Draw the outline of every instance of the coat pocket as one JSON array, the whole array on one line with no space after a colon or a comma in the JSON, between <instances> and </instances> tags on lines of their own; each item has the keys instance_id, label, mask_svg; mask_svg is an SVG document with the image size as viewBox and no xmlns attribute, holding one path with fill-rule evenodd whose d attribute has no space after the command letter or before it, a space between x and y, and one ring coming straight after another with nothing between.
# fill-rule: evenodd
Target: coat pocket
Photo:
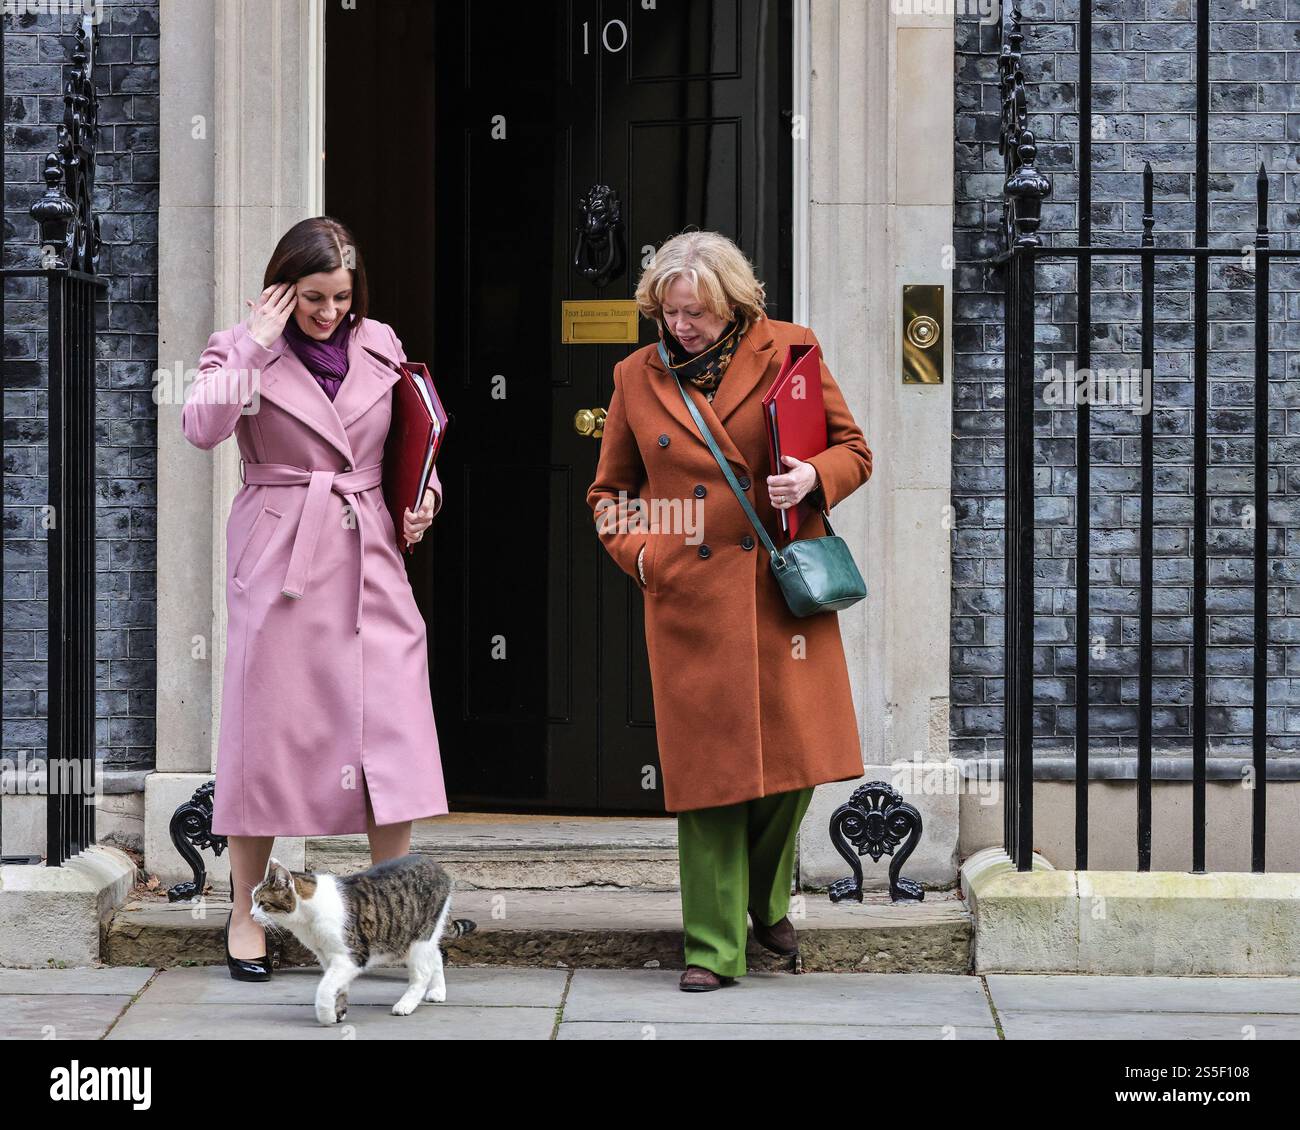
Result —
<instances>
[{"instance_id":1,"label":"coat pocket","mask_svg":"<svg viewBox=\"0 0 1300 1130\"><path fill-rule=\"evenodd\" d=\"M646 549L643 564L646 580L644 591L653 595L657 593L657 578L656 574L658 553L663 534L651 534L646 543Z\"/></svg>"},{"instance_id":2,"label":"coat pocket","mask_svg":"<svg viewBox=\"0 0 1300 1130\"><path fill-rule=\"evenodd\" d=\"M397 530L385 496L381 490L376 490L368 493L381 526L386 532L391 541L395 543L400 550L402 543Z\"/></svg>"},{"instance_id":3,"label":"coat pocket","mask_svg":"<svg viewBox=\"0 0 1300 1130\"><path fill-rule=\"evenodd\" d=\"M249 536L237 560L232 580L235 587L241 590L245 588L251 575L262 557L283 513L270 507L263 507L255 519Z\"/></svg>"}]
</instances>

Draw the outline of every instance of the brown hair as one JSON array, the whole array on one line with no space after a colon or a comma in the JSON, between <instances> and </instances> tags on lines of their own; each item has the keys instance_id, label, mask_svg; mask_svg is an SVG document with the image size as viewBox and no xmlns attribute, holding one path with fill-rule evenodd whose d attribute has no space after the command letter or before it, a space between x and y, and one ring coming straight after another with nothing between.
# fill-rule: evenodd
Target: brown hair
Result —
<instances>
[{"instance_id":1,"label":"brown hair","mask_svg":"<svg viewBox=\"0 0 1300 1130\"><path fill-rule=\"evenodd\" d=\"M327 215L300 220L281 237L266 268L263 284L264 288L284 282L295 282L308 275L348 267L352 273L352 298L350 309L354 322L368 315L368 289L364 264L359 246L347 226Z\"/></svg>"}]
</instances>

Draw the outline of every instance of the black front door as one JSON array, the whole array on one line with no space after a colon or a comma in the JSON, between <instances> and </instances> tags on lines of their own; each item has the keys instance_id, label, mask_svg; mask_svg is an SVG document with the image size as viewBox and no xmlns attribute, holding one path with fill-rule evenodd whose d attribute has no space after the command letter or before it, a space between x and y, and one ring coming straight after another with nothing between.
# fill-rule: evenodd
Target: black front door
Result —
<instances>
[{"instance_id":1,"label":"black front door","mask_svg":"<svg viewBox=\"0 0 1300 1130\"><path fill-rule=\"evenodd\" d=\"M772 317L790 317L790 6L787 0L582 0L501 6L466 0L402 6L358 75L354 40L342 80L329 70L329 107L344 101L332 84L347 81L350 104L328 136L328 191L347 176L380 176L364 198L401 199L361 242L374 278L375 315L394 323L410 357L428 359L454 420L440 468L446 499L430 548L411 575L429 622L431 675L444 766L452 806L521 810L663 811L640 593L603 552L584 498L597 461L599 439L575 430L575 414L609 404L613 364L634 347L561 343L563 300L631 299L641 267L663 240L689 226L718 230L738 240L767 284ZM622 268L593 282L574 266L581 199L594 184L612 188L622 212ZM377 145L355 103L399 75L406 99L380 112L399 115L404 144L378 169L343 168L353 147ZM432 262L433 290L387 284L396 307L380 305L386 273L427 272ZM348 34L348 20L379 4L331 17L326 33ZM641 342L654 341L654 327L642 323ZM432 161L420 148L432 137Z\"/></svg>"}]
</instances>

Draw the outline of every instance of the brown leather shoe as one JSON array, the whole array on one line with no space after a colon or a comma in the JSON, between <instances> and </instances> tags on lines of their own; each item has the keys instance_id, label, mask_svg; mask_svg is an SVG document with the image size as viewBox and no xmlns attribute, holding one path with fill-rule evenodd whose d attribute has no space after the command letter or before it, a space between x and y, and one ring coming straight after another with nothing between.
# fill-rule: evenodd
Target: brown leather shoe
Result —
<instances>
[{"instance_id":1,"label":"brown leather shoe","mask_svg":"<svg viewBox=\"0 0 1300 1130\"><path fill-rule=\"evenodd\" d=\"M723 977L706 968L690 965L681 976L678 987L683 991L692 992L703 992L712 991L735 983L735 979L731 977Z\"/></svg>"},{"instance_id":2,"label":"brown leather shoe","mask_svg":"<svg viewBox=\"0 0 1300 1130\"><path fill-rule=\"evenodd\" d=\"M763 947L776 954L787 957L796 955L799 951L798 935L787 917L770 926L765 926L751 913L754 938Z\"/></svg>"}]
</instances>

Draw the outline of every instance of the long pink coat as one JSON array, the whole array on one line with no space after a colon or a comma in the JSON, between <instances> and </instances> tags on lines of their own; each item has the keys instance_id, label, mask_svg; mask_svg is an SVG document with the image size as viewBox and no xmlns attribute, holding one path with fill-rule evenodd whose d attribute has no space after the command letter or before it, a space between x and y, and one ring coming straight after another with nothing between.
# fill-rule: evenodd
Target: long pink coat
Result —
<instances>
[{"instance_id":1,"label":"long pink coat","mask_svg":"<svg viewBox=\"0 0 1300 1130\"><path fill-rule=\"evenodd\" d=\"M366 831L365 788L379 825L448 812L430 692L425 625L416 605L378 477L397 372L367 350L396 362L406 357L390 326L364 318L351 331L348 372L332 402L282 337L269 349L250 338L244 323L211 335L180 415L185 436L204 450L235 434L245 482L234 498L227 523L226 590L228 625L212 831L224 835L290 836L359 833ZM443 494L435 470L432 482L440 509Z\"/></svg>"}]
</instances>

